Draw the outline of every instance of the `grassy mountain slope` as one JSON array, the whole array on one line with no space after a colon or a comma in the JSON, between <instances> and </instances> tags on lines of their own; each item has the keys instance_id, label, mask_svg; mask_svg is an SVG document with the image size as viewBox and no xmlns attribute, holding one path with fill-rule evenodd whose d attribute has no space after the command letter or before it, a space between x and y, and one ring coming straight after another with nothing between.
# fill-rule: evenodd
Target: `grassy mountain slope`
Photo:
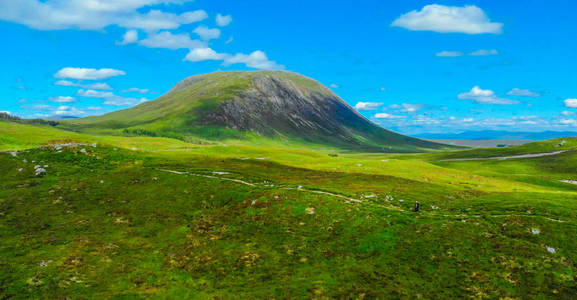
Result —
<instances>
[{"instance_id":1,"label":"grassy mountain slope","mask_svg":"<svg viewBox=\"0 0 577 300\"><path fill-rule=\"evenodd\" d=\"M331 155L321 151L244 146L208 145L191 147L186 151L129 151L117 146L118 137L81 135L52 129L50 139L95 139L101 143L97 147L81 146L57 150L51 147L34 148L14 154L0 153L0 266L0 298L354 298L570 298L577 293L577 241L573 238L577 233L577 186L558 181L569 177L576 158L570 151L559 161L553 157L515 161L429 162L421 159L422 155L395 155L358 153ZM32 147L33 143L51 143L34 136L49 129L17 124L20 135L10 134L0 122L0 139L9 135L13 146L3 146L6 151ZM174 139L149 137L136 140L162 149ZM34 176L36 164L48 167L46 177ZM422 204L420 213L410 211L417 200Z\"/></svg>"},{"instance_id":2,"label":"grassy mountain slope","mask_svg":"<svg viewBox=\"0 0 577 300\"><path fill-rule=\"evenodd\" d=\"M255 140L270 139L289 144L320 144L340 148L373 151L411 152L443 148L447 146L403 136L386 130L372 123L356 112L334 93L316 81L294 73L286 72L261 71L257 72L220 72L188 78L175 86L170 92L156 100L141 104L133 108L115 112L103 116L63 121L65 128L96 133L160 136L171 137L198 143L233 140Z\"/></svg>"}]
</instances>

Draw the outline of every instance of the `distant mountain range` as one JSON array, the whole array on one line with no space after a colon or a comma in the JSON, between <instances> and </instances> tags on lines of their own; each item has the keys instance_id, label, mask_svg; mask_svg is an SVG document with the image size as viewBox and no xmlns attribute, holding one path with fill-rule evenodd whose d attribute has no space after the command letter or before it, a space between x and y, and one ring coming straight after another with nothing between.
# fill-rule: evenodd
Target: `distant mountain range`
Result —
<instances>
[{"instance_id":1,"label":"distant mountain range","mask_svg":"<svg viewBox=\"0 0 577 300\"><path fill-rule=\"evenodd\" d=\"M468 131L460 133L426 133L414 135L412 136L425 139L448 140L500 140L504 141L509 140L513 140L517 141L522 140L526 140L535 141L552 139L556 138L571 137L577 136L577 132L565 131L555 131L533 132L514 132L504 131L487 130L483 131Z\"/></svg>"}]
</instances>

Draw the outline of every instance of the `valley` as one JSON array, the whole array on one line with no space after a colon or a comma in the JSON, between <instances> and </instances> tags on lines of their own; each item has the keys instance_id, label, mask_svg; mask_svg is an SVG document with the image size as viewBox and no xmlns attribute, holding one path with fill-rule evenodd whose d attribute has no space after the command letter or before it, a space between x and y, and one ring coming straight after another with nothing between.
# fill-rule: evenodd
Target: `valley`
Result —
<instances>
[{"instance_id":1,"label":"valley","mask_svg":"<svg viewBox=\"0 0 577 300\"><path fill-rule=\"evenodd\" d=\"M564 138L563 152L550 156L502 160L445 161L453 157L481 157L559 151L557 140L506 148L440 151L418 154L365 153L323 146L312 150L271 143L267 146L229 142L215 145L199 145L163 137L122 137L69 132L54 128L0 121L2 147L0 157L1 252L2 256L2 294L52 298L71 297L90 294L98 298L120 297L143 298L169 297L212 298L234 294L246 298L294 297L373 298L495 297L568 297L575 293L575 250L577 186L560 180L574 180L576 138ZM35 175L36 164L47 170L44 176ZM419 212L412 211L417 201L421 204Z\"/></svg>"}]
</instances>

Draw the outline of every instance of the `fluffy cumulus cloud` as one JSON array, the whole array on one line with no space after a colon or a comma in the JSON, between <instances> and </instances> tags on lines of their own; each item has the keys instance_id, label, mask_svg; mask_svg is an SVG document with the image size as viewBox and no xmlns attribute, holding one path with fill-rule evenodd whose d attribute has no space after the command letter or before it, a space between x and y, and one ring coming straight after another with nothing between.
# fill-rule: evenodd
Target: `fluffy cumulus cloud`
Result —
<instances>
[{"instance_id":1,"label":"fluffy cumulus cloud","mask_svg":"<svg viewBox=\"0 0 577 300\"><path fill-rule=\"evenodd\" d=\"M121 45L125 45L132 44L138 42L139 37L138 32L137 30L128 30L123 36L123 40L117 44Z\"/></svg>"},{"instance_id":2,"label":"fluffy cumulus cloud","mask_svg":"<svg viewBox=\"0 0 577 300\"><path fill-rule=\"evenodd\" d=\"M516 101L497 97L493 91L489 90L483 90L478 86L474 86L469 92L463 93L458 95L458 99L465 100L472 100L478 103L482 104L486 104L507 105L517 104L520 102Z\"/></svg>"},{"instance_id":3,"label":"fluffy cumulus cloud","mask_svg":"<svg viewBox=\"0 0 577 300\"><path fill-rule=\"evenodd\" d=\"M419 11L415 10L407 13L401 16L391 24L395 27L400 27L415 31L432 31L442 33L454 33L477 34L487 33L498 34L502 33L503 23L492 22L481 8L471 5L462 7L448 6L433 4L424 7Z\"/></svg>"},{"instance_id":4,"label":"fluffy cumulus cloud","mask_svg":"<svg viewBox=\"0 0 577 300\"><path fill-rule=\"evenodd\" d=\"M284 69L284 66L280 65L273 61L269 60L267 56L263 51L257 50L248 55L240 53L225 59L224 64L225 66L235 64L245 64L247 67L257 69L264 69L269 70Z\"/></svg>"},{"instance_id":5,"label":"fluffy cumulus cloud","mask_svg":"<svg viewBox=\"0 0 577 300\"><path fill-rule=\"evenodd\" d=\"M179 49L187 49L202 48L206 46L205 42L198 40L192 40L190 34L186 33L174 34L170 32L166 31L161 32L152 34L147 37L147 38L140 41L138 44L150 48L161 48L174 50Z\"/></svg>"},{"instance_id":6,"label":"fluffy cumulus cloud","mask_svg":"<svg viewBox=\"0 0 577 300\"><path fill-rule=\"evenodd\" d=\"M198 22L208 17L207 13L201 10L192 12L187 12L179 15L171 13L167 13L159 10L152 10L145 14L136 14L126 18L117 23L120 27L141 29L147 31L152 31L172 29L176 29L183 25Z\"/></svg>"},{"instance_id":7,"label":"fluffy cumulus cloud","mask_svg":"<svg viewBox=\"0 0 577 300\"><path fill-rule=\"evenodd\" d=\"M384 104L381 102L360 102L355 105L355 109L359 111L368 111L375 110L382 106Z\"/></svg>"},{"instance_id":8,"label":"fluffy cumulus cloud","mask_svg":"<svg viewBox=\"0 0 577 300\"><path fill-rule=\"evenodd\" d=\"M402 119L406 118L405 116L395 115L390 114L386 113L379 113L374 115L374 118L379 119Z\"/></svg>"},{"instance_id":9,"label":"fluffy cumulus cloud","mask_svg":"<svg viewBox=\"0 0 577 300\"><path fill-rule=\"evenodd\" d=\"M197 34L201 39L207 41L220 38L221 33L220 29L216 28L209 28L205 26L198 26L193 32Z\"/></svg>"},{"instance_id":10,"label":"fluffy cumulus cloud","mask_svg":"<svg viewBox=\"0 0 577 300\"><path fill-rule=\"evenodd\" d=\"M577 99L566 99L564 102L566 107L573 108L577 108Z\"/></svg>"},{"instance_id":11,"label":"fluffy cumulus cloud","mask_svg":"<svg viewBox=\"0 0 577 300\"><path fill-rule=\"evenodd\" d=\"M48 0L44 1L36 0L0 0L0 19L11 22L22 24L35 29L46 30L78 29L85 30L100 30L111 25L115 25L127 28L148 30L175 29L184 24L188 24L206 19L208 15L203 10L187 12L179 15L158 10L152 10L146 13L140 13L139 9L149 6L163 4L182 4L194 0L69 0Z\"/></svg>"},{"instance_id":12,"label":"fluffy cumulus cloud","mask_svg":"<svg viewBox=\"0 0 577 300\"><path fill-rule=\"evenodd\" d=\"M536 92L530 91L532 90L515 88L510 91L506 94L513 96L528 97L540 97L540 94Z\"/></svg>"},{"instance_id":13,"label":"fluffy cumulus cloud","mask_svg":"<svg viewBox=\"0 0 577 300\"><path fill-rule=\"evenodd\" d=\"M218 26L223 27L228 26L232 21L232 17L229 15L223 16L225 15L218 14L216 17L216 22Z\"/></svg>"},{"instance_id":14,"label":"fluffy cumulus cloud","mask_svg":"<svg viewBox=\"0 0 577 300\"><path fill-rule=\"evenodd\" d=\"M104 99L103 105L122 106L131 106L142 103L149 100L145 98L136 99L138 98L129 98L116 95L111 92L107 92L92 90L84 90L82 89L78 91L77 95L81 97L94 98Z\"/></svg>"},{"instance_id":15,"label":"fluffy cumulus cloud","mask_svg":"<svg viewBox=\"0 0 577 300\"><path fill-rule=\"evenodd\" d=\"M221 61L223 66L229 66L235 64L244 64L250 68L268 70L273 70L284 69L284 66L280 65L273 61L269 60L267 56L263 51L257 50L250 54L243 54L241 53L233 55L224 53L219 53L210 48L199 48L191 50L184 60L192 62L198 62L210 60Z\"/></svg>"},{"instance_id":16,"label":"fluffy cumulus cloud","mask_svg":"<svg viewBox=\"0 0 577 300\"><path fill-rule=\"evenodd\" d=\"M101 83L83 84L78 82L74 82L67 80L59 80L54 83L54 84L59 86L76 87L80 87L85 89L106 90L112 90L113 88L106 83Z\"/></svg>"},{"instance_id":17,"label":"fluffy cumulus cloud","mask_svg":"<svg viewBox=\"0 0 577 300\"><path fill-rule=\"evenodd\" d=\"M333 89L337 89L341 87L340 86L334 83L332 83L329 87Z\"/></svg>"},{"instance_id":18,"label":"fluffy cumulus cloud","mask_svg":"<svg viewBox=\"0 0 577 300\"><path fill-rule=\"evenodd\" d=\"M194 62L198 62L210 60L222 60L226 59L227 55L225 54L220 54L210 48L195 48L197 49L192 49L185 58L186 61Z\"/></svg>"},{"instance_id":19,"label":"fluffy cumulus cloud","mask_svg":"<svg viewBox=\"0 0 577 300\"><path fill-rule=\"evenodd\" d=\"M62 69L55 74L56 78L66 79L89 80L102 80L117 76L126 75L124 71L113 69L108 69L106 68L102 69L80 68L76 68L68 67Z\"/></svg>"}]
</instances>

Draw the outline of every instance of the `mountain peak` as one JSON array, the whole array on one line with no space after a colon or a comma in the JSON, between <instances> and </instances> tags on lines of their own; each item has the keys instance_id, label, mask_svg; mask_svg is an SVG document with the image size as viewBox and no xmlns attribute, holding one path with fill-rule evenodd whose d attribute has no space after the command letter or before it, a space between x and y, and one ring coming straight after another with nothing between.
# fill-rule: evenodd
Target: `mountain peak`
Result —
<instances>
[{"instance_id":1,"label":"mountain peak","mask_svg":"<svg viewBox=\"0 0 577 300\"><path fill-rule=\"evenodd\" d=\"M231 71L192 76L180 82L164 96L129 109L115 112L102 116L69 121L67 123L80 128L107 128L113 130L120 130L124 133L153 133L160 136L193 137L210 140L241 139L250 135L296 142L328 145L341 148L374 151L419 151L425 149L436 149L444 146L400 135L386 130L372 123L357 112L327 87L312 79L296 73L285 71Z\"/></svg>"}]
</instances>

